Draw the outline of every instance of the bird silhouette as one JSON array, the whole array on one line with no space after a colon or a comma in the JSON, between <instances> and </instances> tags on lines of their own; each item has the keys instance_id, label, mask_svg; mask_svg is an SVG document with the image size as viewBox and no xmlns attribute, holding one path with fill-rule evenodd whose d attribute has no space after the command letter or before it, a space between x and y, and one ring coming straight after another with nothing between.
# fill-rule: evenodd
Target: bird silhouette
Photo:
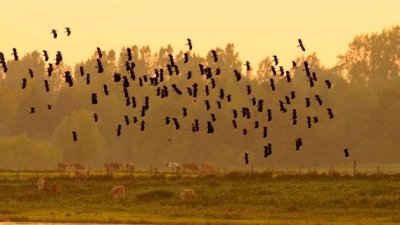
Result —
<instances>
[{"instance_id":1,"label":"bird silhouette","mask_svg":"<svg viewBox=\"0 0 400 225\"><path fill-rule=\"evenodd\" d=\"M13 51L12 55L14 56L14 61L18 61L19 60L18 53L16 48L13 48L12 51Z\"/></svg>"},{"instance_id":2,"label":"bird silhouette","mask_svg":"<svg viewBox=\"0 0 400 225\"><path fill-rule=\"evenodd\" d=\"M310 116L307 116L307 128L310 129L311 129L312 125L312 121Z\"/></svg>"},{"instance_id":3,"label":"bird silhouette","mask_svg":"<svg viewBox=\"0 0 400 225\"><path fill-rule=\"evenodd\" d=\"M121 134L122 126L123 125L119 124L117 126L116 132L117 130L117 136L118 138Z\"/></svg>"},{"instance_id":4,"label":"bird silhouette","mask_svg":"<svg viewBox=\"0 0 400 225\"><path fill-rule=\"evenodd\" d=\"M97 95L96 93L92 93L91 98L92 105L93 104L95 105L98 104Z\"/></svg>"},{"instance_id":5,"label":"bird silhouette","mask_svg":"<svg viewBox=\"0 0 400 225\"><path fill-rule=\"evenodd\" d=\"M264 147L264 158L265 158L269 157L272 153L272 145L273 144L269 143L265 146Z\"/></svg>"},{"instance_id":6,"label":"bird silhouette","mask_svg":"<svg viewBox=\"0 0 400 225\"><path fill-rule=\"evenodd\" d=\"M295 91L291 91L291 92L290 96L291 94L291 99L295 99L296 95Z\"/></svg>"},{"instance_id":7,"label":"bird silhouette","mask_svg":"<svg viewBox=\"0 0 400 225\"><path fill-rule=\"evenodd\" d=\"M263 128L263 138L267 138L268 134L268 128L269 127L265 126Z\"/></svg>"},{"instance_id":8,"label":"bird silhouette","mask_svg":"<svg viewBox=\"0 0 400 225\"><path fill-rule=\"evenodd\" d=\"M237 81L240 81L241 79L241 73L237 70L235 68L234 73L235 77Z\"/></svg>"},{"instance_id":9,"label":"bird silhouette","mask_svg":"<svg viewBox=\"0 0 400 225\"><path fill-rule=\"evenodd\" d=\"M51 34L52 34L54 39L56 39L58 35L57 36L57 31L54 29L52 29Z\"/></svg>"},{"instance_id":10,"label":"bird silhouette","mask_svg":"<svg viewBox=\"0 0 400 225\"><path fill-rule=\"evenodd\" d=\"M100 47L97 47L97 50L98 58L101 59L103 55L102 51Z\"/></svg>"},{"instance_id":11,"label":"bird silhouette","mask_svg":"<svg viewBox=\"0 0 400 225\"><path fill-rule=\"evenodd\" d=\"M317 76L315 72L312 72L312 77L313 81L317 81Z\"/></svg>"},{"instance_id":12,"label":"bird silhouette","mask_svg":"<svg viewBox=\"0 0 400 225\"><path fill-rule=\"evenodd\" d=\"M292 61L292 69L296 69L297 67L297 63L294 61Z\"/></svg>"},{"instance_id":13,"label":"bird silhouette","mask_svg":"<svg viewBox=\"0 0 400 225\"><path fill-rule=\"evenodd\" d=\"M49 63L49 65L47 69L47 73L50 78L54 69L53 66L53 64Z\"/></svg>"},{"instance_id":14,"label":"bird silhouette","mask_svg":"<svg viewBox=\"0 0 400 225\"><path fill-rule=\"evenodd\" d=\"M44 80L45 91L48 92L50 91L49 84L48 80Z\"/></svg>"},{"instance_id":15,"label":"bird silhouette","mask_svg":"<svg viewBox=\"0 0 400 225\"><path fill-rule=\"evenodd\" d=\"M176 119L175 117L171 119L173 120L175 127L175 129L178 130L180 129L180 124L177 118Z\"/></svg>"},{"instance_id":16,"label":"bird silhouette","mask_svg":"<svg viewBox=\"0 0 400 225\"><path fill-rule=\"evenodd\" d=\"M43 50L44 61L45 59L46 63L49 59L48 52L45 50Z\"/></svg>"},{"instance_id":17,"label":"bird silhouette","mask_svg":"<svg viewBox=\"0 0 400 225\"><path fill-rule=\"evenodd\" d=\"M185 117L186 117L188 113L187 112L187 108L183 107L182 110L182 116Z\"/></svg>"},{"instance_id":18,"label":"bird silhouette","mask_svg":"<svg viewBox=\"0 0 400 225\"><path fill-rule=\"evenodd\" d=\"M178 95L182 95L182 91L175 85L177 84L173 84L171 85L173 89Z\"/></svg>"},{"instance_id":19,"label":"bird silhouette","mask_svg":"<svg viewBox=\"0 0 400 225\"><path fill-rule=\"evenodd\" d=\"M132 61L133 57L132 51L131 48L127 48L127 53L128 61Z\"/></svg>"},{"instance_id":20,"label":"bird silhouette","mask_svg":"<svg viewBox=\"0 0 400 225\"><path fill-rule=\"evenodd\" d=\"M97 113L93 113L93 116L94 122L98 122L98 117Z\"/></svg>"},{"instance_id":21,"label":"bird silhouette","mask_svg":"<svg viewBox=\"0 0 400 225\"><path fill-rule=\"evenodd\" d=\"M72 131L72 135L74 143L75 142L77 142L78 136L76 131Z\"/></svg>"},{"instance_id":22,"label":"bird silhouette","mask_svg":"<svg viewBox=\"0 0 400 225\"><path fill-rule=\"evenodd\" d=\"M310 98L307 98L306 96L305 100L306 106L308 109L311 105L311 103Z\"/></svg>"},{"instance_id":23,"label":"bird silhouette","mask_svg":"<svg viewBox=\"0 0 400 225\"><path fill-rule=\"evenodd\" d=\"M270 79L270 84L272 92L273 91L275 91L275 86L274 81L271 77Z\"/></svg>"},{"instance_id":24,"label":"bird silhouette","mask_svg":"<svg viewBox=\"0 0 400 225\"><path fill-rule=\"evenodd\" d=\"M34 107L30 107L30 113L32 114L36 112L36 109Z\"/></svg>"},{"instance_id":25,"label":"bird silhouette","mask_svg":"<svg viewBox=\"0 0 400 225\"><path fill-rule=\"evenodd\" d=\"M32 78L34 77L34 73L32 69L29 68L28 71L28 73L31 79Z\"/></svg>"},{"instance_id":26,"label":"bird silhouette","mask_svg":"<svg viewBox=\"0 0 400 225\"><path fill-rule=\"evenodd\" d=\"M24 78L22 80L22 89L25 89L27 85L27 80L28 79Z\"/></svg>"},{"instance_id":27,"label":"bird silhouette","mask_svg":"<svg viewBox=\"0 0 400 225\"><path fill-rule=\"evenodd\" d=\"M346 159L350 158L349 157L349 152L347 148L346 147L343 151Z\"/></svg>"},{"instance_id":28,"label":"bird silhouette","mask_svg":"<svg viewBox=\"0 0 400 225\"><path fill-rule=\"evenodd\" d=\"M247 95L251 95L251 86L249 85L247 85Z\"/></svg>"},{"instance_id":29,"label":"bird silhouette","mask_svg":"<svg viewBox=\"0 0 400 225\"><path fill-rule=\"evenodd\" d=\"M103 84L103 90L105 95L108 96L109 94L108 88L106 84Z\"/></svg>"},{"instance_id":30,"label":"bird silhouette","mask_svg":"<svg viewBox=\"0 0 400 225\"><path fill-rule=\"evenodd\" d=\"M62 62L63 58L62 53L59 51L57 51L56 56L56 61L55 65L58 65Z\"/></svg>"},{"instance_id":31,"label":"bird silhouette","mask_svg":"<svg viewBox=\"0 0 400 225\"><path fill-rule=\"evenodd\" d=\"M275 66L279 64L279 60L277 56L275 55L273 55L273 59L275 64Z\"/></svg>"},{"instance_id":32,"label":"bird silhouette","mask_svg":"<svg viewBox=\"0 0 400 225\"><path fill-rule=\"evenodd\" d=\"M114 73L114 82L120 82L121 80L121 74L117 73Z\"/></svg>"},{"instance_id":33,"label":"bird silhouette","mask_svg":"<svg viewBox=\"0 0 400 225\"><path fill-rule=\"evenodd\" d=\"M302 139L301 138L297 138L295 141L295 147L296 151L299 151L303 144Z\"/></svg>"},{"instance_id":34,"label":"bird silhouette","mask_svg":"<svg viewBox=\"0 0 400 225\"><path fill-rule=\"evenodd\" d=\"M213 59L215 63L218 62L218 56L216 51L215 50L211 50L212 56Z\"/></svg>"},{"instance_id":35,"label":"bird silhouette","mask_svg":"<svg viewBox=\"0 0 400 225\"><path fill-rule=\"evenodd\" d=\"M64 74L65 80L65 82L68 83L69 87L72 87L73 85L73 79L71 75L70 71L65 71L65 76Z\"/></svg>"},{"instance_id":36,"label":"bird silhouette","mask_svg":"<svg viewBox=\"0 0 400 225\"><path fill-rule=\"evenodd\" d=\"M86 78L86 84L89 85L90 85L90 75L91 74L87 73Z\"/></svg>"},{"instance_id":37,"label":"bird silhouette","mask_svg":"<svg viewBox=\"0 0 400 225\"><path fill-rule=\"evenodd\" d=\"M232 120L232 124L234 129L237 129L238 125L237 126L237 121L236 120Z\"/></svg>"},{"instance_id":38,"label":"bird silhouette","mask_svg":"<svg viewBox=\"0 0 400 225\"><path fill-rule=\"evenodd\" d=\"M246 166L247 165L249 164L249 158L248 153L244 153L244 158Z\"/></svg>"},{"instance_id":39,"label":"bird silhouette","mask_svg":"<svg viewBox=\"0 0 400 225\"><path fill-rule=\"evenodd\" d=\"M332 84L330 80L325 80L325 84L329 90L332 86Z\"/></svg>"},{"instance_id":40,"label":"bird silhouette","mask_svg":"<svg viewBox=\"0 0 400 225\"><path fill-rule=\"evenodd\" d=\"M251 62L247 61L246 62L244 65L246 66L246 70L249 72L251 69L250 63Z\"/></svg>"},{"instance_id":41,"label":"bird silhouette","mask_svg":"<svg viewBox=\"0 0 400 225\"><path fill-rule=\"evenodd\" d=\"M190 38L187 38L187 44L185 45L188 45L189 50L192 50L193 46L192 47L192 42Z\"/></svg>"},{"instance_id":42,"label":"bird silhouette","mask_svg":"<svg viewBox=\"0 0 400 225\"><path fill-rule=\"evenodd\" d=\"M298 44L299 42L298 48L299 46L304 53L306 50L303 43L301 39L298 39Z\"/></svg>"},{"instance_id":43,"label":"bird silhouette","mask_svg":"<svg viewBox=\"0 0 400 225\"><path fill-rule=\"evenodd\" d=\"M71 29L68 27L65 28L66 31L65 31L68 37L69 36L71 35Z\"/></svg>"},{"instance_id":44,"label":"bird silhouette","mask_svg":"<svg viewBox=\"0 0 400 225\"><path fill-rule=\"evenodd\" d=\"M144 131L145 129L145 122L143 119L141 122L141 126L140 131Z\"/></svg>"},{"instance_id":45,"label":"bird silhouette","mask_svg":"<svg viewBox=\"0 0 400 225\"><path fill-rule=\"evenodd\" d=\"M210 122L212 121L207 121L207 134L213 134L214 132L214 127L212 123Z\"/></svg>"},{"instance_id":46,"label":"bird silhouette","mask_svg":"<svg viewBox=\"0 0 400 225\"><path fill-rule=\"evenodd\" d=\"M334 116L333 112L331 108L327 108L328 113L329 117L329 119L333 119L334 117Z\"/></svg>"},{"instance_id":47,"label":"bird silhouette","mask_svg":"<svg viewBox=\"0 0 400 225\"><path fill-rule=\"evenodd\" d=\"M315 98L320 106L322 106L323 102L320 96L319 95L315 95Z\"/></svg>"},{"instance_id":48,"label":"bird silhouette","mask_svg":"<svg viewBox=\"0 0 400 225\"><path fill-rule=\"evenodd\" d=\"M50 110L52 109L52 105L51 104L47 104L47 109Z\"/></svg>"},{"instance_id":49,"label":"bird silhouette","mask_svg":"<svg viewBox=\"0 0 400 225\"><path fill-rule=\"evenodd\" d=\"M273 74L273 76L276 76L277 74L277 72L274 66L271 66L271 69L270 69Z\"/></svg>"},{"instance_id":50,"label":"bird silhouette","mask_svg":"<svg viewBox=\"0 0 400 225\"><path fill-rule=\"evenodd\" d=\"M189 54L188 53L184 53L184 62L185 64L188 63L189 59Z\"/></svg>"},{"instance_id":51,"label":"bird silhouette","mask_svg":"<svg viewBox=\"0 0 400 225\"><path fill-rule=\"evenodd\" d=\"M271 109L267 109L267 121L269 121L267 122L272 121L272 110Z\"/></svg>"},{"instance_id":52,"label":"bird silhouette","mask_svg":"<svg viewBox=\"0 0 400 225\"><path fill-rule=\"evenodd\" d=\"M244 136L248 134L248 132L246 128L243 128L242 133Z\"/></svg>"},{"instance_id":53,"label":"bird silhouette","mask_svg":"<svg viewBox=\"0 0 400 225\"><path fill-rule=\"evenodd\" d=\"M97 70L98 73L103 73L104 71L104 69L102 63L100 59L95 60L97 61L97 68L98 72Z\"/></svg>"}]
</instances>

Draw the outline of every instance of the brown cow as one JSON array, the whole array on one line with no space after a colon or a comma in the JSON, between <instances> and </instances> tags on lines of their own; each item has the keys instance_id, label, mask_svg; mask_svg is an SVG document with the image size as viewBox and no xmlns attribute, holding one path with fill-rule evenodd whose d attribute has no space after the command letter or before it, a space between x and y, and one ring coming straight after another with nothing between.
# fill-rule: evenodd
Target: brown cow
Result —
<instances>
[{"instance_id":1,"label":"brown cow","mask_svg":"<svg viewBox=\"0 0 400 225\"><path fill-rule=\"evenodd\" d=\"M90 170L79 170L75 171L75 173L76 183L79 184L82 182L80 181L87 181L88 177L89 179L90 174Z\"/></svg>"},{"instance_id":2,"label":"brown cow","mask_svg":"<svg viewBox=\"0 0 400 225\"><path fill-rule=\"evenodd\" d=\"M117 175L118 171L122 170L123 167L122 164L118 163L104 163L104 166L106 170L107 174L107 175L112 176Z\"/></svg>"},{"instance_id":3,"label":"brown cow","mask_svg":"<svg viewBox=\"0 0 400 225\"><path fill-rule=\"evenodd\" d=\"M196 172L200 169L199 168L195 163L185 163L183 164L182 165L183 171L187 171L185 170Z\"/></svg>"},{"instance_id":4,"label":"brown cow","mask_svg":"<svg viewBox=\"0 0 400 225\"><path fill-rule=\"evenodd\" d=\"M65 162L61 162L63 163L58 163L57 166L57 171L61 172L65 172L69 170L70 168L70 164Z\"/></svg>"},{"instance_id":5,"label":"brown cow","mask_svg":"<svg viewBox=\"0 0 400 225\"><path fill-rule=\"evenodd\" d=\"M37 181L38 190L40 191L43 190L49 191L54 193L58 193L61 192L61 186L59 184L55 183L51 183L44 179L45 178L39 177Z\"/></svg>"},{"instance_id":6,"label":"brown cow","mask_svg":"<svg viewBox=\"0 0 400 225\"><path fill-rule=\"evenodd\" d=\"M124 186L115 186L110 190L110 194L114 199L125 198L125 194L126 192Z\"/></svg>"},{"instance_id":7,"label":"brown cow","mask_svg":"<svg viewBox=\"0 0 400 225\"><path fill-rule=\"evenodd\" d=\"M70 163L71 170L75 171L84 170L85 170L85 168L82 164L78 163Z\"/></svg>"},{"instance_id":8,"label":"brown cow","mask_svg":"<svg viewBox=\"0 0 400 225\"><path fill-rule=\"evenodd\" d=\"M182 189L180 192L180 197L182 201L191 200L197 198L197 196L196 192L192 189Z\"/></svg>"},{"instance_id":9,"label":"brown cow","mask_svg":"<svg viewBox=\"0 0 400 225\"><path fill-rule=\"evenodd\" d=\"M215 165L212 163L208 162L205 162L201 163L201 171L203 172L210 173L215 171L216 169Z\"/></svg>"}]
</instances>

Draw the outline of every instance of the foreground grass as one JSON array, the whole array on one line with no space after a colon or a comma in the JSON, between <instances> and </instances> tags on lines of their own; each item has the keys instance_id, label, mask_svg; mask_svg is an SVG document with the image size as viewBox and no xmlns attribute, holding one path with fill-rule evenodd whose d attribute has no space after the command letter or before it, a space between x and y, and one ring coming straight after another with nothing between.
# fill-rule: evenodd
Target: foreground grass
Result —
<instances>
[{"instance_id":1,"label":"foreground grass","mask_svg":"<svg viewBox=\"0 0 400 225\"><path fill-rule=\"evenodd\" d=\"M51 177L51 181L62 185L62 193L52 193L36 190L36 179L32 176L17 180L0 178L0 220L22 221L65 222L133 223L180 224L332 224L400 224L400 176L391 175L344 177L339 176L305 175L272 177L269 173L251 174L234 173L223 176L187 177L171 176L166 179L157 179L146 176L122 177L114 179L103 176L92 177L86 182L76 186L74 178ZM115 185L124 185L127 191L126 199L115 200L109 196L108 191ZM184 202L179 199L180 188L193 188L199 196L196 200Z\"/></svg>"}]
</instances>

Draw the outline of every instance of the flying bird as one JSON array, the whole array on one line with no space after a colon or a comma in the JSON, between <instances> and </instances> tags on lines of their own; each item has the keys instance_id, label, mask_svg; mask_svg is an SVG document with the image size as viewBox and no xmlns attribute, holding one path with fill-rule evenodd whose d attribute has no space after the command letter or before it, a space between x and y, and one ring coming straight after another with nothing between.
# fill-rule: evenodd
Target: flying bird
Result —
<instances>
[{"instance_id":1,"label":"flying bird","mask_svg":"<svg viewBox=\"0 0 400 225\"><path fill-rule=\"evenodd\" d=\"M275 64L275 66L279 64L279 60L277 56L275 55L273 55L273 59Z\"/></svg>"},{"instance_id":2,"label":"flying bird","mask_svg":"<svg viewBox=\"0 0 400 225\"><path fill-rule=\"evenodd\" d=\"M350 158L349 157L349 152L347 148L346 147L343 151L346 159Z\"/></svg>"},{"instance_id":3,"label":"flying bird","mask_svg":"<svg viewBox=\"0 0 400 225\"><path fill-rule=\"evenodd\" d=\"M189 50L192 50L192 46L193 48L192 43L192 42L190 38L187 38L187 44L185 45L188 45Z\"/></svg>"},{"instance_id":4,"label":"flying bird","mask_svg":"<svg viewBox=\"0 0 400 225\"><path fill-rule=\"evenodd\" d=\"M44 61L45 59L46 63L49 59L48 52L45 50L43 50Z\"/></svg>"},{"instance_id":5,"label":"flying bird","mask_svg":"<svg viewBox=\"0 0 400 225\"><path fill-rule=\"evenodd\" d=\"M68 34L66 35L69 36L71 35L71 29L68 27L65 28L66 31L64 31Z\"/></svg>"},{"instance_id":6,"label":"flying bird","mask_svg":"<svg viewBox=\"0 0 400 225\"><path fill-rule=\"evenodd\" d=\"M74 143L75 142L77 142L78 136L76 131L72 131L72 135Z\"/></svg>"},{"instance_id":7,"label":"flying bird","mask_svg":"<svg viewBox=\"0 0 400 225\"><path fill-rule=\"evenodd\" d=\"M244 153L244 158L246 166L248 163L249 165L249 158L248 153Z\"/></svg>"},{"instance_id":8,"label":"flying bird","mask_svg":"<svg viewBox=\"0 0 400 225\"><path fill-rule=\"evenodd\" d=\"M57 37L57 31L54 29L52 29L51 33L53 34L53 38L56 39Z\"/></svg>"},{"instance_id":9,"label":"flying bird","mask_svg":"<svg viewBox=\"0 0 400 225\"><path fill-rule=\"evenodd\" d=\"M304 53L306 50L303 43L301 39L298 39L298 44L299 42L298 48L299 46Z\"/></svg>"}]
</instances>

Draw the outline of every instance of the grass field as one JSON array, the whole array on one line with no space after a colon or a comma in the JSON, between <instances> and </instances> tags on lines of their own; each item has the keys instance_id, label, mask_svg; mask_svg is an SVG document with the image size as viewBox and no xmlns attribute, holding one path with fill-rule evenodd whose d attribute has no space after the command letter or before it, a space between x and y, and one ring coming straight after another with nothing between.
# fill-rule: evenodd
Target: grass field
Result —
<instances>
[{"instance_id":1,"label":"grass field","mask_svg":"<svg viewBox=\"0 0 400 225\"><path fill-rule=\"evenodd\" d=\"M358 224L400 224L400 175L366 175L348 176L316 174L291 175L283 173L279 175L268 172L232 172L225 175L193 176L178 176L170 173L166 178L155 178L145 173L135 173L133 177L126 174L115 179L99 174L90 177L88 181L77 185L73 177L62 176L58 173L41 174L53 182L59 183L62 188L61 193L51 193L47 191L38 191L36 185L36 173L21 172L16 180L16 174L3 172L0 176L0 220L21 221L64 222L138 223L175 224L296 224ZM117 200L108 195L108 191L115 185L124 185L127 191L126 198ZM180 188L192 188L197 192L198 198L191 201L180 201L179 196Z\"/></svg>"}]
</instances>

